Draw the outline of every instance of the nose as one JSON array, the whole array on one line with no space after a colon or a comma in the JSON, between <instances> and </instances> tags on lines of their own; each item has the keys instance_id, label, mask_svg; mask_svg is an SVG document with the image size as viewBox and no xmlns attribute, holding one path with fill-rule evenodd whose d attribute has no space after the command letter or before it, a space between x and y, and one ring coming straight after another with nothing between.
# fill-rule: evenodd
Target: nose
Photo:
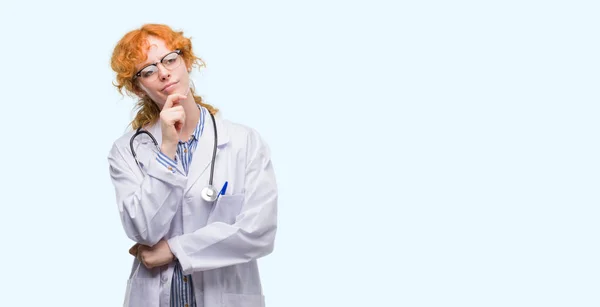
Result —
<instances>
[{"instance_id":1,"label":"nose","mask_svg":"<svg viewBox=\"0 0 600 307\"><path fill-rule=\"evenodd\" d=\"M170 75L170 71L165 68L162 64L158 64L157 66L158 70L158 75L161 81L164 81L169 79Z\"/></svg>"}]
</instances>

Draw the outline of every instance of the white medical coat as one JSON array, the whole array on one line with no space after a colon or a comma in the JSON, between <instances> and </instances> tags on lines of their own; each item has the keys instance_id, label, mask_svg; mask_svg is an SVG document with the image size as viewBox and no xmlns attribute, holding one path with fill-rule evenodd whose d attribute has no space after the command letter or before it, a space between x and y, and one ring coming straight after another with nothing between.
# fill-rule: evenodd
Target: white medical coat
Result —
<instances>
[{"instance_id":1,"label":"white medical coat","mask_svg":"<svg viewBox=\"0 0 600 307\"><path fill-rule=\"evenodd\" d=\"M125 134L114 143L108 155L110 175L115 188L118 208L126 235L133 241L150 246L165 238L182 266L184 274L192 274L196 299L198 307L228 306L233 307L264 307L264 298L256 259L272 253L277 227L277 206L278 192L268 145L254 129L222 119L217 112L216 117L218 144L214 170L213 184L219 192L224 183L228 182L226 193L220 197L215 204L206 202L200 196L201 190L208 184L214 143L214 130L211 117L206 115L204 129L193 157L187 176L170 171L156 160L158 151L149 137L143 134L136 138L133 145L139 161L143 164L144 176L135 162L130 149L129 141L134 131ZM131 273L127 285L126 306L139 307L168 307L174 262L166 266L148 269L134 258ZM162 133L159 122L148 128L160 146ZM185 173L179 160L179 170Z\"/></svg>"}]
</instances>

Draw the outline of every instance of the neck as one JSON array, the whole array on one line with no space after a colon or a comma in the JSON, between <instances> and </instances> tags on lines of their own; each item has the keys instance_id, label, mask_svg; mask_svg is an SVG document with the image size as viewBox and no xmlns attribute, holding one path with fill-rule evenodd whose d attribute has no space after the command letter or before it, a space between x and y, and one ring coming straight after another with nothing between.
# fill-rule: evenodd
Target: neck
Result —
<instances>
[{"instance_id":1,"label":"neck","mask_svg":"<svg viewBox=\"0 0 600 307\"><path fill-rule=\"evenodd\" d=\"M180 104L183 106L185 114L185 122L183 126L181 131L182 131L181 135L182 141L187 141L190 135L192 135L198 123L200 116L200 111L191 93L190 93L184 101L180 101Z\"/></svg>"}]
</instances>

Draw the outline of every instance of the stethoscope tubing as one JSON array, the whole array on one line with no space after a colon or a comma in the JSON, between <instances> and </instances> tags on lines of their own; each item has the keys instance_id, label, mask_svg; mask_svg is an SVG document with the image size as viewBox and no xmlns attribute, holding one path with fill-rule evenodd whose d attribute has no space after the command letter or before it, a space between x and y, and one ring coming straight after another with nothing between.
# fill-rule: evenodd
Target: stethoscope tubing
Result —
<instances>
[{"instance_id":1,"label":"stethoscope tubing","mask_svg":"<svg viewBox=\"0 0 600 307\"><path fill-rule=\"evenodd\" d=\"M212 121L213 125L214 137L213 152L211 162L211 168L208 187L214 190L213 184L214 168L215 163L218 140L216 122L213 114L209 111ZM130 141L130 148L133 156L138 166L141 171L142 168L137 158L136 152L133 147L133 142L136 137L142 134L147 134L152 140L158 151L161 151L156 140L150 132L146 130L142 130L142 127L139 127L131 138Z\"/></svg>"}]
</instances>

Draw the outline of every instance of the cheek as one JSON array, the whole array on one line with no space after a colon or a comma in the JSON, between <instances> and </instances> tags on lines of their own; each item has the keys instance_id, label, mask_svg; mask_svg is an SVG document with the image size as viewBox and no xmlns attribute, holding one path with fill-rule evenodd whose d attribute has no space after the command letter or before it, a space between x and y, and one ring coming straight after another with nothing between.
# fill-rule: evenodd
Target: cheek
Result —
<instances>
[{"instance_id":1,"label":"cheek","mask_svg":"<svg viewBox=\"0 0 600 307\"><path fill-rule=\"evenodd\" d=\"M163 97L155 92L151 91L146 90L148 89L143 89L142 93L139 94L143 94L142 96L138 95L138 97L143 98L143 97L150 98L154 104L155 103L158 106L161 111L163 106L164 106L165 100L166 97Z\"/></svg>"},{"instance_id":2,"label":"cheek","mask_svg":"<svg viewBox=\"0 0 600 307\"><path fill-rule=\"evenodd\" d=\"M151 97L154 102L159 108L161 111L165 103L166 97L159 96L155 97L154 97L151 96Z\"/></svg>"},{"instance_id":3,"label":"cheek","mask_svg":"<svg viewBox=\"0 0 600 307\"><path fill-rule=\"evenodd\" d=\"M166 100L166 96L163 94L157 89L152 89L147 87L141 86L141 90L142 89L144 94L151 98L159 107L161 110Z\"/></svg>"}]
</instances>

